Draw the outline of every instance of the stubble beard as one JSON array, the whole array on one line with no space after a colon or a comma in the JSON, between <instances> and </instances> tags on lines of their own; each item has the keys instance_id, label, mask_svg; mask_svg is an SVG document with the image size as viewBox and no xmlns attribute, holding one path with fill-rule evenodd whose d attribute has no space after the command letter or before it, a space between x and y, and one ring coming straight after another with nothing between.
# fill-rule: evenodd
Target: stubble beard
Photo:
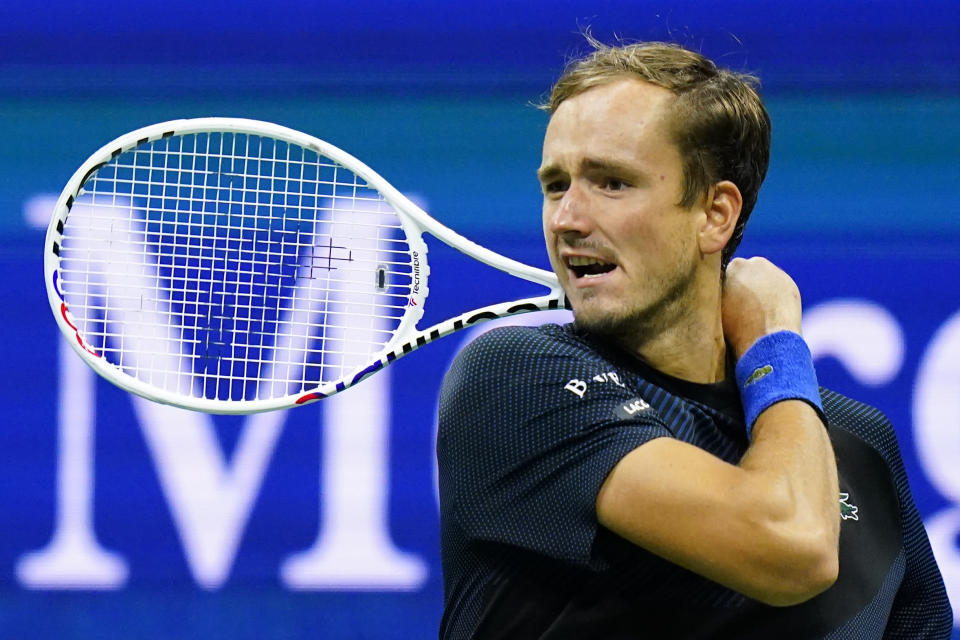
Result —
<instances>
[{"instance_id":1,"label":"stubble beard","mask_svg":"<svg viewBox=\"0 0 960 640\"><path fill-rule=\"evenodd\" d=\"M695 266L691 264L674 271L675 276L669 284L654 300L633 305L625 305L618 309L604 310L593 310L580 313L574 307L574 324L577 328L612 341L631 352L637 352L643 344L665 332L669 331L677 325L677 319L685 313L689 305L690 292L695 278Z\"/></svg>"}]
</instances>

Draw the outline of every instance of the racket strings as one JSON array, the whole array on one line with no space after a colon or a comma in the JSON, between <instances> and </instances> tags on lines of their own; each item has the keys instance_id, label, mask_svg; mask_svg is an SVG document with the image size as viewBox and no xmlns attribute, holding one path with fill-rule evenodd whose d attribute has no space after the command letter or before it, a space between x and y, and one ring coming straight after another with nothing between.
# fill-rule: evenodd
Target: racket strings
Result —
<instances>
[{"instance_id":1,"label":"racket strings","mask_svg":"<svg viewBox=\"0 0 960 640\"><path fill-rule=\"evenodd\" d=\"M85 342L118 368L148 384L192 396L223 400L248 400L289 396L346 376L375 357L390 340L406 312L414 281L412 258L399 218L381 196L350 170L313 151L281 140L248 134L223 132L180 135L142 144L115 157L88 176L65 222L61 252L60 281L71 316Z\"/></svg>"}]
</instances>

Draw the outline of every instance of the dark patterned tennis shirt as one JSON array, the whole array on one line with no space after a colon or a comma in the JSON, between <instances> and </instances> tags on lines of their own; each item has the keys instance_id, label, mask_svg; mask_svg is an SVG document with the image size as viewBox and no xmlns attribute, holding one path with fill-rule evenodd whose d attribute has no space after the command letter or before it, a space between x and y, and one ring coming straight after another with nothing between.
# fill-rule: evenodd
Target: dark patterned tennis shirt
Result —
<instances>
[{"instance_id":1,"label":"dark patterned tennis shirt","mask_svg":"<svg viewBox=\"0 0 960 640\"><path fill-rule=\"evenodd\" d=\"M487 332L460 352L444 381L439 408L438 454L445 603L439 636L446 639L718 639L947 639L953 620L943 583L912 498L892 427L879 411L824 389L821 393L830 435L838 460L841 517L839 578L830 590L791 608L767 606L662 559L606 530L597 521L594 502L606 476L623 456L653 438L670 437L689 442L735 465L748 447L736 384L697 384L669 377L568 326L548 325L540 328L510 327Z\"/></svg>"}]
</instances>

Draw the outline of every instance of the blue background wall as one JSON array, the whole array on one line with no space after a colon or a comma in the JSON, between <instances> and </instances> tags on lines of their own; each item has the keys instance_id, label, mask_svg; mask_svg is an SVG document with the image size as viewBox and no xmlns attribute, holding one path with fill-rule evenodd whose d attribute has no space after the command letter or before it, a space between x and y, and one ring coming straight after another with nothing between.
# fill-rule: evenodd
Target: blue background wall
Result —
<instances>
[{"instance_id":1,"label":"blue background wall","mask_svg":"<svg viewBox=\"0 0 960 640\"><path fill-rule=\"evenodd\" d=\"M765 254L792 272L805 295L807 330L824 384L879 406L894 420L918 502L955 601L960 601L960 221L954 211L960 175L960 19L955 2L639 2L215 2L172 0L160 3L7 3L0 8L0 290L7 362L0 375L9 396L0 434L0 636L58 638L416 638L436 636L441 600L433 458L434 410L441 374L466 336L454 336L413 354L337 399L346 415L374 405L385 411L362 424L347 425L327 402L279 415L269 424L237 418L189 418L144 407L77 368L49 316L41 274L41 242L52 199L87 155L121 133L152 122L190 116L229 115L274 121L324 138L358 156L452 227L503 253L545 267L539 230L539 193L534 177L546 117L531 106L557 77L565 58L583 48L578 29L590 24L599 38L670 39L701 50L724 64L760 74L774 123L773 161L741 254ZM459 263L451 252L437 249L428 315L436 317L528 290L502 277ZM233 500L238 507L204 526L203 515Z\"/></svg>"}]
</instances>

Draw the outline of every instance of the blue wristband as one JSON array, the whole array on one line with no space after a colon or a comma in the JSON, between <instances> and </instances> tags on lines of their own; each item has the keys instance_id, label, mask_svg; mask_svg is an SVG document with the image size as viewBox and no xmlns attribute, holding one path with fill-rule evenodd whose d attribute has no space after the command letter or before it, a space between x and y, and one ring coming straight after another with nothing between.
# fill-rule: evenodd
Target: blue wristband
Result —
<instances>
[{"instance_id":1,"label":"blue wristband","mask_svg":"<svg viewBox=\"0 0 960 640\"><path fill-rule=\"evenodd\" d=\"M772 405L783 400L796 399L805 401L815 408L822 419L823 412L818 385L810 351L800 334L789 331L781 331L759 338L736 363L735 373L745 416L747 435L751 439L753 426L759 414Z\"/></svg>"}]
</instances>

